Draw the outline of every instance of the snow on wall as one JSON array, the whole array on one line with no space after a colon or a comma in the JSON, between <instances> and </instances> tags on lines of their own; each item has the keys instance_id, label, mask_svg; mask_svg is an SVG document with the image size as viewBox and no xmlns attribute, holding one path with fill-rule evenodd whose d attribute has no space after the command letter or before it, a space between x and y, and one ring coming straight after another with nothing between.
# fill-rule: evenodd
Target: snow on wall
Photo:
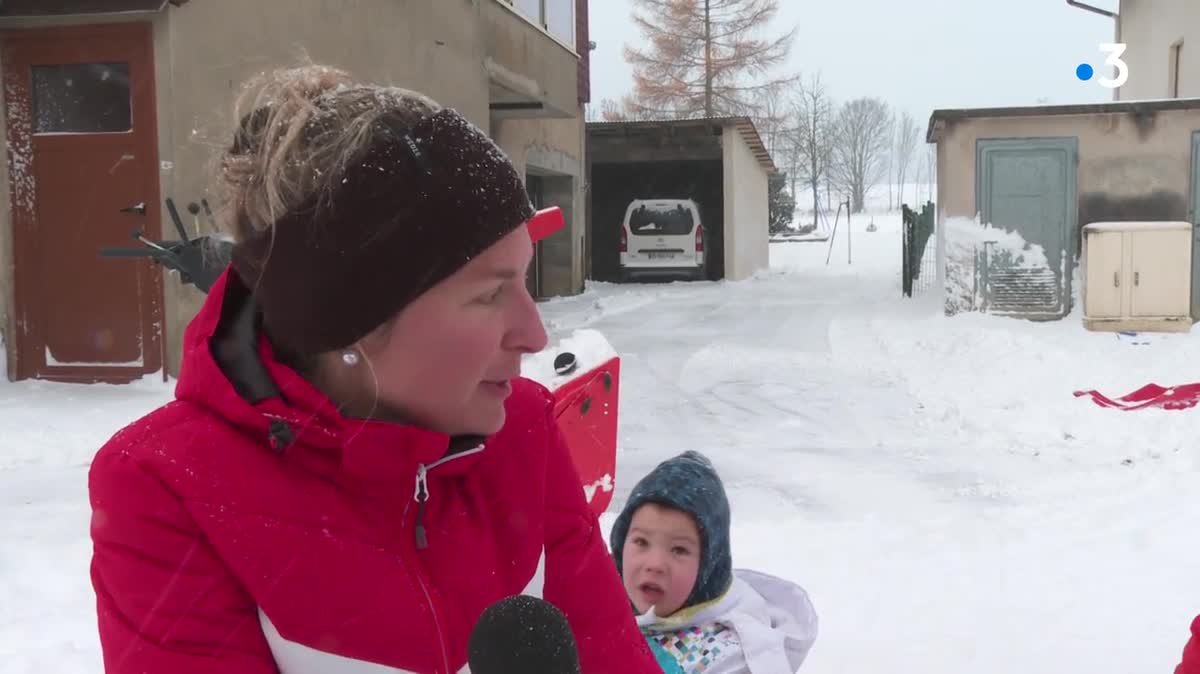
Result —
<instances>
[{"instance_id":1,"label":"snow on wall","mask_svg":"<svg viewBox=\"0 0 1200 674\"><path fill-rule=\"evenodd\" d=\"M1028 243L1019 233L998 228L980 222L978 215L974 218L954 217L946 218L942 224L945 249L945 310L948 315L975 310L979 305L981 289L976 287L976 258L988 242L994 242L990 247L994 259L1002 259L1013 266L1024 268L1048 267L1048 262L1042 246Z\"/></svg>"},{"instance_id":2,"label":"snow on wall","mask_svg":"<svg viewBox=\"0 0 1200 674\"><path fill-rule=\"evenodd\" d=\"M13 193L12 197L15 203L30 211L34 210L34 178L32 163L33 154L32 147L32 116L28 98L23 96L11 84L5 86L4 95L7 115L15 125L28 131L17 138L8 138L9 151L8 156Z\"/></svg>"}]
</instances>

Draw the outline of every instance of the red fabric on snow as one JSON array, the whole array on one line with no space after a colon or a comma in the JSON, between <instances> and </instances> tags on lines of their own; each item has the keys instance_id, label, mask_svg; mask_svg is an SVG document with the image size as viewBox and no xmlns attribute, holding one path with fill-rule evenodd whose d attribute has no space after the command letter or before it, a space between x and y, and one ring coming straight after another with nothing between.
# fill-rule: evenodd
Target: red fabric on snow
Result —
<instances>
[{"instance_id":1,"label":"red fabric on snow","mask_svg":"<svg viewBox=\"0 0 1200 674\"><path fill-rule=\"evenodd\" d=\"M1102 407L1115 408L1129 411L1154 407L1171 410L1188 409L1200 404L1200 382L1168 388L1152 383L1116 400L1094 390L1074 392L1075 397L1090 396L1096 404Z\"/></svg>"},{"instance_id":2,"label":"red fabric on snow","mask_svg":"<svg viewBox=\"0 0 1200 674\"><path fill-rule=\"evenodd\" d=\"M1175 670L1175 674L1200 674L1200 615L1193 620L1191 627L1191 636L1185 647L1183 652L1182 661Z\"/></svg>"}]
</instances>

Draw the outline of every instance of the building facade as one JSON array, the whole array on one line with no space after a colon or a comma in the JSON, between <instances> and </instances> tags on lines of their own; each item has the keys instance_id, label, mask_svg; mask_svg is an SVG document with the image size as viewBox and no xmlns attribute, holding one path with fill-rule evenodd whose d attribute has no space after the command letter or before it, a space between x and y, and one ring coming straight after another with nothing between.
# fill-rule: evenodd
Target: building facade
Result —
<instances>
[{"instance_id":1,"label":"building facade","mask_svg":"<svg viewBox=\"0 0 1200 674\"><path fill-rule=\"evenodd\" d=\"M38 378L65 381L128 381L159 370L177 371L183 330L202 302L203 293L147 261L101 258L102 247L139 245L129 237L135 228L155 240L179 238L164 205L171 198L191 236L212 232L202 204L208 204L214 156L230 139L234 101L241 83L260 71L310 62L339 66L361 79L418 90L459 111L492 136L528 178L531 196L539 206L561 206L569 226L541 243L529 284L539 297L579 292L583 284L584 105L589 99L587 0L142 0L8 0L0 6L0 64L3 74L3 134L8 151L0 168L6 189L0 189L0 325L11 379Z\"/></svg>"}]
</instances>

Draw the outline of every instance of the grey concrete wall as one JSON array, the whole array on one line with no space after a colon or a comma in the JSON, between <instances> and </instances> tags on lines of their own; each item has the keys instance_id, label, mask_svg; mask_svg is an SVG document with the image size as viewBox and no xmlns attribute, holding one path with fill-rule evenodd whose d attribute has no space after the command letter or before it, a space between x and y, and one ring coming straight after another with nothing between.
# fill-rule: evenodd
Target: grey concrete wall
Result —
<instances>
[{"instance_id":1,"label":"grey concrete wall","mask_svg":"<svg viewBox=\"0 0 1200 674\"><path fill-rule=\"evenodd\" d=\"M582 209L583 123L577 96L578 60L572 51L494 0L439 0L435 2L401 2L386 0L202 0L136 18L154 23L161 194L182 206L206 196L217 207L210 193L216 152L228 142L233 125L233 101L246 78L265 70L311 62L343 67L359 79L415 89L464 114L486 132L495 134L489 104L497 88L487 64L500 64L505 73L534 84L549 106L541 114L565 119L497 119L501 144L523 171L528 155L574 178L573 214L566 236L574 249L569 283L561 283L565 293L582 288ZM177 373L183 330L203 300L202 294L170 277L164 283L168 370ZM11 216L6 188L0 192L0 325L6 333L12 330L9 307L12 303ZM1 21L0 28L128 21L128 16ZM175 239L174 230L164 213L163 234ZM7 186L7 166L1 166L0 179ZM182 212L190 228L192 219Z\"/></svg>"},{"instance_id":2,"label":"grey concrete wall","mask_svg":"<svg viewBox=\"0 0 1200 674\"><path fill-rule=\"evenodd\" d=\"M1171 46L1182 39L1183 47L1180 53L1179 84L1179 97L1200 97L1200 3L1195 0L1120 0L1117 41L1125 43L1127 48L1124 58L1129 67L1129 76L1125 85L1115 92L1114 99L1135 100L1166 98L1170 96L1170 76Z\"/></svg>"},{"instance_id":3,"label":"grey concrete wall","mask_svg":"<svg viewBox=\"0 0 1200 674\"><path fill-rule=\"evenodd\" d=\"M484 27L485 69L492 74L494 99L503 100L508 98L535 99L543 104L544 108L536 112L522 112L516 114L552 117L570 117L578 114L579 100L578 82L579 70L575 52L539 27L535 26L506 3L495 0L479 0Z\"/></svg>"},{"instance_id":4,"label":"grey concrete wall","mask_svg":"<svg viewBox=\"0 0 1200 674\"><path fill-rule=\"evenodd\" d=\"M213 159L217 150L228 142L234 121L232 103L244 81L261 71L310 61L344 68L363 80L415 89L464 114L483 129L489 128L487 78L479 65L484 56L482 30L474 4L460 0L433 3L397 2L382 0L209 0L189 3L160 15L156 25L156 54L160 71L160 157L175 167L162 175L162 193L184 203L206 194L211 183ZM170 371L177 372L183 329L204 300L202 294L169 278L166 285L167 351Z\"/></svg>"},{"instance_id":5,"label":"grey concrete wall","mask_svg":"<svg viewBox=\"0 0 1200 674\"><path fill-rule=\"evenodd\" d=\"M561 206L567 222L563 230L548 238L542 245L543 264L542 287L544 296L573 294L582 291L584 276L583 254L585 231L585 217L584 172L585 168L584 141L585 126L581 109L576 105L577 116L570 119L493 119L492 135L522 173L533 173L548 177L546 197L547 203Z\"/></svg>"},{"instance_id":6,"label":"grey concrete wall","mask_svg":"<svg viewBox=\"0 0 1200 674\"><path fill-rule=\"evenodd\" d=\"M766 172L754 156L746 142L735 128L725 127L722 138L724 172L725 244L725 279L743 280L769 265L769 180Z\"/></svg>"}]
</instances>

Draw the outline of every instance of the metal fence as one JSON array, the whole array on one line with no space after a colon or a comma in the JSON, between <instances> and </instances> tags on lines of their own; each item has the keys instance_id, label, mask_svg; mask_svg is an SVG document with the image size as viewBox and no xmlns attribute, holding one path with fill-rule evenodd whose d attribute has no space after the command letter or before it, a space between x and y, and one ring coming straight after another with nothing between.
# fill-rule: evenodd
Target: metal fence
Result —
<instances>
[{"instance_id":1,"label":"metal fence","mask_svg":"<svg viewBox=\"0 0 1200 674\"><path fill-rule=\"evenodd\" d=\"M1026 264L1022 258L1007 250L997 250L995 241L986 241L981 250L976 250L975 275L975 309L987 313L1008 316L1035 319L1050 319L1061 318L1069 311L1068 290L1064 282L1065 274L1048 266Z\"/></svg>"},{"instance_id":2,"label":"metal fence","mask_svg":"<svg viewBox=\"0 0 1200 674\"><path fill-rule=\"evenodd\" d=\"M903 232L902 259L902 280L903 296L910 297L921 294L933 288L937 279L936 257L931 244L935 227L935 208L933 202L926 202L918 213L902 203Z\"/></svg>"}]
</instances>

